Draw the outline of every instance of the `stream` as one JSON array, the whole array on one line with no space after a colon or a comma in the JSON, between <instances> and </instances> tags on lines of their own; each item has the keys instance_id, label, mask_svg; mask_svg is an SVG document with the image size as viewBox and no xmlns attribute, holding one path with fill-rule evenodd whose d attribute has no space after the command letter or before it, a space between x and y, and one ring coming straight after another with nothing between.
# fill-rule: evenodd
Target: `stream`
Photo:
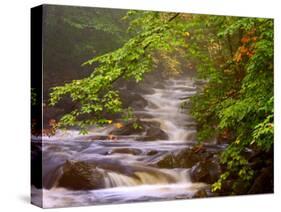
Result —
<instances>
[{"instance_id":1,"label":"stream","mask_svg":"<svg viewBox=\"0 0 281 212\"><path fill-rule=\"evenodd\" d=\"M195 142L196 124L186 109L180 107L183 100L195 94L197 89L191 77L184 79L172 79L166 80L161 88L151 88L152 93L141 95L148 103L146 107L135 112L143 121L160 123L160 129L166 133L169 138L150 141L142 141L139 137L144 135L137 135L118 136L118 139L92 139L101 136L107 137L114 128L114 124L98 129L92 128L87 135L79 135L79 131L75 130L62 131L58 130L55 136L43 137L43 144L42 148L43 154L43 204L45 208L113 203L182 199L192 198L199 190L208 186L204 183L192 183L190 176L190 168L159 168L156 164L169 154L176 154L186 148L191 148ZM33 196L41 190L33 188ZM82 189L74 187L75 181ZM38 142L36 138L32 138L34 144Z\"/></svg>"}]
</instances>

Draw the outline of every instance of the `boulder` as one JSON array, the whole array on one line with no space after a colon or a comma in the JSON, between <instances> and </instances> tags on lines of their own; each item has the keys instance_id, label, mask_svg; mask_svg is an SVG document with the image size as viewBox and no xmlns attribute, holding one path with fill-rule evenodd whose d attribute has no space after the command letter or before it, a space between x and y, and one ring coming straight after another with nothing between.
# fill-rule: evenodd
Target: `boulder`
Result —
<instances>
[{"instance_id":1,"label":"boulder","mask_svg":"<svg viewBox=\"0 0 281 212\"><path fill-rule=\"evenodd\" d=\"M167 134L161 129L157 126L156 128L154 125L150 125L150 126L147 130L145 136L143 138L139 138L136 140L147 141L164 140L168 140L169 138Z\"/></svg>"},{"instance_id":2,"label":"boulder","mask_svg":"<svg viewBox=\"0 0 281 212\"><path fill-rule=\"evenodd\" d=\"M135 109L136 110L140 110L144 109L145 105L146 107L148 103L139 93L131 92L122 92L120 95L122 100L123 106L126 107L131 107Z\"/></svg>"},{"instance_id":3,"label":"boulder","mask_svg":"<svg viewBox=\"0 0 281 212\"><path fill-rule=\"evenodd\" d=\"M218 159L217 157L213 157L210 159L202 160L197 163L191 169L190 176L191 174L191 180L194 182L202 182L210 184L212 184L217 181L222 173L222 169Z\"/></svg>"},{"instance_id":4,"label":"boulder","mask_svg":"<svg viewBox=\"0 0 281 212\"><path fill-rule=\"evenodd\" d=\"M255 179L251 187L248 192L250 194L256 194L269 193L273 193L273 166L271 165L269 166L261 169L261 170L258 175Z\"/></svg>"},{"instance_id":5,"label":"boulder","mask_svg":"<svg viewBox=\"0 0 281 212\"><path fill-rule=\"evenodd\" d=\"M156 122L152 122L144 121L137 120L136 122L130 122L123 125L122 128L118 128L111 131L109 134L118 136L119 135L123 136L126 135L141 135L135 140L142 141L148 141L163 140L167 140L168 136L164 131L160 129L160 123ZM138 127L135 126L136 123Z\"/></svg>"},{"instance_id":6,"label":"boulder","mask_svg":"<svg viewBox=\"0 0 281 212\"><path fill-rule=\"evenodd\" d=\"M62 170L63 172L58 182L58 187L62 187L73 190L87 190L104 188L105 186L104 178L103 174L99 172L93 164L89 164L85 162L81 161L75 162L70 161L66 161L66 163L62 166Z\"/></svg>"},{"instance_id":7,"label":"boulder","mask_svg":"<svg viewBox=\"0 0 281 212\"><path fill-rule=\"evenodd\" d=\"M164 158L157 162L157 166L161 168L190 168L200 161L207 157L209 155L207 152L201 153L199 154L194 151L191 149L185 149L180 152L176 154L175 153L171 153L167 154Z\"/></svg>"},{"instance_id":8,"label":"boulder","mask_svg":"<svg viewBox=\"0 0 281 212\"><path fill-rule=\"evenodd\" d=\"M143 128L142 123L138 120L135 122L129 122L124 124L123 125L121 128L116 128L112 130L109 134L114 135L134 135L143 133L145 130L145 128ZM136 124L141 127L138 127L136 128L134 124L135 123L136 123Z\"/></svg>"}]
</instances>

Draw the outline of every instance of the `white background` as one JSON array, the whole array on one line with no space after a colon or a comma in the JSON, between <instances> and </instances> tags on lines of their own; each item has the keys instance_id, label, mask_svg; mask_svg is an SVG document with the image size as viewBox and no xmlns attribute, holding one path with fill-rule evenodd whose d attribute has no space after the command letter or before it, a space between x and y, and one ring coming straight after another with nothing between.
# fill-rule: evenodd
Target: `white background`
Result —
<instances>
[{"instance_id":1,"label":"white background","mask_svg":"<svg viewBox=\"0 0 281 212\"><path fill-rule=\"evenodd\" d=\"M126 204L121 205L97 206L77 208L59 209L52 209L52 211L112 211L157 211L157 210L174 212L177 211L222 211L226 212L239 211L263 211L265 210L276 211L278 206L281 206L280 183L280 110L280 83L280 39L281 7L278 0L164 0L114 0L93 0L89 1L83 0L70 1L64 0L50 1L28 0L2 0L0 8L0 50L1 54L0 61L0 87L0 162L0 211L39 211L40 209L29 204L29 195L30 185L29 180L30 174L30 158L29 154L30 146L29 142L30 112L29 102L30 96L30 19L30 8L43 3L106 7L163 10L166 11L177 11L197 13L229 15L249 16L268 17L275 18L275 132L275 194L237 197L215 198L166 202Z\"/></svg>"}]
</instances>

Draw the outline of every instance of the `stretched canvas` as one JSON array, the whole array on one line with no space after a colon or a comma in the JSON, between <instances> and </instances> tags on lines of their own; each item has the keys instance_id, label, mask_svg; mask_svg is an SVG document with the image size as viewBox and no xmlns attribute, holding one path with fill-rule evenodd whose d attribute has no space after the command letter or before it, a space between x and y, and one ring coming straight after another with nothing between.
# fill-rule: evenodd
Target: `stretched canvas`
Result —
<instances>
[{"instance_id":1,"label":"stretched canvas","mask_svg":"<svg viewBox=\"0 0 281 212\"><path fill-rule=\"evenodd\" d=\"M155 201L216 197L237 195L273 193L273 34L273 20L266 18L237 17L181 13L48 5L42 5L31 9L31 174L31 197L32 204L45 208Z\"/></svg>"}]
</instances>

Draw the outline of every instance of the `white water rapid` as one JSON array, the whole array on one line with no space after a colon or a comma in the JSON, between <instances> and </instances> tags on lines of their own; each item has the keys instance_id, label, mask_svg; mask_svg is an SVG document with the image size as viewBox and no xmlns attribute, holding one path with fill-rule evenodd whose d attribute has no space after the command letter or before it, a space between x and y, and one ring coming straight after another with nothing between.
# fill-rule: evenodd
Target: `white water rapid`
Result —
<instances>
[{"instance_id":1,"label":"white water rapid","mask_svg":"<svg viewBox=\"0 0 281 212\"><path fill-rule=\"evenodd\" d=\"M160 123L160 127L168 136L167 140L146 141L136 140L134 136L119 139L115 141L107 140L99 140L91 141L94 135L107 136L114 127L113 125L100 129L92 129L88 135L79 135L79 132L74 130L68 131L58 131L55 136L43 138L43 180L49 183L43 190L43 205L47 208L55 207L74 206L109 203L119 203L158 200L168 200L186 198L190 198L199 190L206 186L206 184L200 183L192 183L190 179L190 169L180 168L158 168L155 164L169 154L176 154L183 149L188 147L195 142L196 127L194 122L186 109L181 109L181 104L183 100L195 94L196 89L191 78L185 79L173 79L163 82L163 87L159 88L152 88L152 94L144 94L143 96L149 104L143 109L135 112L140 117L142 121L155 121ZM103 184L99 189L88 189L74 190L58 186L58 181L63 172L62 166L67 160L74 164L78 161L82 161L87 164L91 164L87 168L91 167L102 176ZM34 196L39 190L33 188ZM35 137L33 143L37 143Z\"/></svg>"}]
</instances>

